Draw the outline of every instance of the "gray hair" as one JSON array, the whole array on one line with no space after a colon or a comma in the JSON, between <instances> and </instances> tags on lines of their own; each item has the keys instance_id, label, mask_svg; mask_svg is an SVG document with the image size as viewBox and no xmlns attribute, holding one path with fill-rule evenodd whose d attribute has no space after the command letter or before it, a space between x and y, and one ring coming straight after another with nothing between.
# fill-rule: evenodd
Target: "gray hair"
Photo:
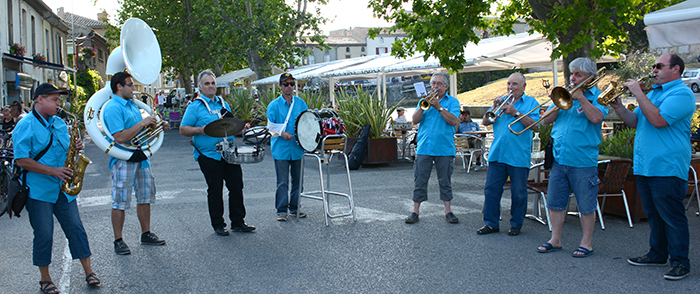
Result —
<instances>
[{"instance_id":1,"label":"gray hair","mask_svg":"<svg viewBox=\"0 0 700 294\"><path fill-rule=\"evenodd\" d=\"M592 75L597 75L597 68L595 63L589 58L584 57L580 57L573 60L569 65L569 69L571 72L575 71L579 71L583 73L588 77Z\"/></svg>"},{"instance_id":2,"label":"gray hair","mask_svg":"<svg viewBox=\"0 0 700 294\"><path fill-rule=\"evenodd\" d=\"M449 79L447 75L443 72L436 72L432 75L431 80L432 83L433 78L437 76L442 76L444 79L445 85L448 89L449 87Z\"/></svg>"},{"instance_id":3,"label":"gray hair","mask_svg":"<svg viewBox=\"0 0 700 294\"><path fill-rule=\"evenodd\" d=\"M206 69L199 73L198 78L198 85L201 86L201 81L204 76L210 76L216 80L216 77L214 73L209 69Z\"/></svg>"}]
</instances>

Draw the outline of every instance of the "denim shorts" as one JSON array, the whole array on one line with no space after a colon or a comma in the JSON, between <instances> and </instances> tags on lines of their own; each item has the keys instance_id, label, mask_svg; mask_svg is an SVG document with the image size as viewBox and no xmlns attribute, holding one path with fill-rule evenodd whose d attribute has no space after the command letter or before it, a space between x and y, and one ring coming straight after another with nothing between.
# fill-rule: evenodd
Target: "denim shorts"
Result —
<instances>
[{"instance_id":1,"label":"denim shorts","mask_svg":"<svg viewBox=\"0 0 700 294\"><path fill-rule=\"evenodd\" d=\"M596 211L597 207L597 198L600 181L598 177L598 167L576 167L561 165L554 161L550 172L547 196L547 208L559 211L566 210L569 200L570 193L573 192L576 197L579 212L584 215L590 214Z\"/></svg>"}]
</instances>

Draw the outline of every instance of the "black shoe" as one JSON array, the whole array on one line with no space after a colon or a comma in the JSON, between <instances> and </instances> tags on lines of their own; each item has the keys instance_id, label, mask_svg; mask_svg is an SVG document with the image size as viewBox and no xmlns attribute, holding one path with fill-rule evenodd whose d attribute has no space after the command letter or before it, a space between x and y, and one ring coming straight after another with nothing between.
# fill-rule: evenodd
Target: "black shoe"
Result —
<instances>
[{"instance_id":1,"label":"black shoe","mask_svg":"<svg viewBox=\"0 0 700 294\"><path fill-rule=\"evenodd\" d=\"M508 232L508 236L516 236L520 234L520 232L521 228L519 228L511 227L511 228Z\"/></svg>"},{"instance_id":2,"label":"black shoe","mask_svg":"<svg viewBox=\"0 0 700 294\"><path fill-rule=\"evenodd\" d=\"M659 267L667 265L667 261L660 262L654 261L650 258L648 256L644 255L639 257L629 258L627 261L629 264L637 266L655 266Z\"/></svg>"},{"instance_id":3,"label":"black shoe","mask_svg":"<svg viewBox=\"0 0 700 294\"><path fill-rule=\"evenodd\" d=\"M146 245L164 245L166 244L165 240L163 240L159 239L157 235L151 232L147 232L142 234L141 239L141 244Z\"/></svg>"},{"instance_id":4,"label":"black shoe","mask_svg":"<svg viewBox=\"0 0 700 294\"><path fill-rule=\"evenodd\" d=\"M667 272L664 276L665 279L670 280L679 280L684 278L688 276L690 272L687 268L680 263L678 262L674 262L671 270Z\"/></svg>"},{"instance_id":5,"label":"black shoe","mask_svg":"<svg viewBox=\"0 0 700 294\"><path fill-rule=\"evenodd\" d=\"M499 232L499 228L493 228L487 225L484 225L483 227L476 231L478 232L475 232L479 235L483 235L493 233Z\"/></svg>"},{"instance_id":6,"label":"black shoe","mask_svg":"<svg viewBox=\"0 0 700 294\"><path fill-rule=\"evenodd\" d=\"M251 232L255 230L256 229L254 226L250 226L244 223L241 224L237 226L233 226L231 227L231 231L236 232Z\"/></svg>"},{"instance_id":7,"label":"black shoe","mask_svg":"<svg viewBox=\"0 0 700 294\"><path fill-rule=\"evenodd\" d=\"M229 232L224 228L226 227L220 227L215 229L215 233L220 236L228 236L229 234Z\"/></svg>"},{"instance_id":8,"label":"black shoe","mask_svg":"<svg viewBox=\"0 0 700 294\"><path fill-rule=\"evenodd\" d=\"M446 216L445 216L448 223L458 223L459 221L457 217L451 212L449 213L447 213Z\"/></svg>"},{"instance_id":9,"label":"black shoe","mask_svg":"<svg viewBox=\"0 0 700 294\"><path fill-rule=\"evenodd\" d=\"M411 224L416 222L419 221L419 217L418 214L412 212L405 220L405 223Z\"/></svg>"},{"instance_id":10,"label":"black shoe","mask_svg":"<svg viewBox=\"0 0 700 294\"><path fill-rule=\"evenodd\" d=\"M115 253L119 255L127 255L131 254L131 252L129 248L125 242L121 239L117 240L115 240L114 243Z\"/></svg>"}]
</instances>

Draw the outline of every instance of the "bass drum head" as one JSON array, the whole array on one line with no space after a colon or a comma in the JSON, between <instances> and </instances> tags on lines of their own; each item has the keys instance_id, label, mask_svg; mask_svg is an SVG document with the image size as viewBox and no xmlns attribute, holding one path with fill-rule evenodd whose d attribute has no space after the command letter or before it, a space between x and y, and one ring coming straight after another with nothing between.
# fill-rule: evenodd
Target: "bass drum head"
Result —
<instances>
[{"instance_id":1,"label":"bass drum head","mask_svg":"<svg viewBox=\"0 0 700 294\"><path fill-rule=\"evenodd\" d=\"M320 146L322 135L321 120L319 115L315 111L307 110L300 114L296 121L295 129L297 142L300 147L307 152L313 152L319 148Z\"/></svg>"}]
</instances>

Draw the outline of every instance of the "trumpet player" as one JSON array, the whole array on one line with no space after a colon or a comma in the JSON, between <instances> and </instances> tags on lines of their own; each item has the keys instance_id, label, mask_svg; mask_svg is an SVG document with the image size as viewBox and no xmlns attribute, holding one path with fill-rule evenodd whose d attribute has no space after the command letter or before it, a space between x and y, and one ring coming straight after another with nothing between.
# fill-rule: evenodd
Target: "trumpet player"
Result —
<instances>
[{"instance_id":1,"label":"trumpet player","mask_svg":"<svg viewBox=\"0 0 700 294\"><path fill-rule=\"evenodd\" d=\"M75 147L79 150L83 150L83 142L78 138L70 138L66 123L56 115L57 109L60 105L60 94L68 94L66 90L61 90L49 83L43 83L35 89L34 104L33 111L17 123L13 136L16 165L26 171L26 181L29 191L26 207L34 234L33 247L33 264L38 267L41 275L40 288L43 293L58 293L58 289L52 281L49 270L51 261L54 226L54 216L59 222L68 241L68 245L73 259L80 259L86 275L86 281L89 286L100 286L100 281L91 268L91 253L86 232L83 226L76 201L76 196L71 196L61 191L61 185L73 176L73 170L64 166L71 139L77 140Z\"/></svg>"},{"instance_id":2,"label":"trumpet player","mask_svg":"<svg viewBox=\"0 0 700 294\"><path fill-rule=\"evenodd\" d=\"M599 153L598 145L602 141L601 128L603 119L608 112L607 107L601 105L596 101L601 92L597 87L592 86L587 90L592 82L593 77L598 75L595 63L591 59L581 57L575 59L569 65L570 73L570 81L580 89L571 93L572 107L567 110L560 109L552 110L556 106L550 105L548 112L553 113L542 120L545 125L555 122L551 134L553 141L553 150L554 160L549 177L547 201L547 207L549 211L552 231L550 240L537 248L538 253L546 253L562 249L561 237L562 229L571 190L575 194L580 215L580 220L583 233L579 246L572 254L573 257L587 257L593 253L592 240L597 202L598 186L601 182L598 178L597 158Z\"/></svg>"},{"instance_id":3,"label":"trumpet player","mask_svg":"<svg viewBox=\"0 0 700 294\"><path fill-rule=\"evenodd\" d=\"M492 109L500 108L503 113L500 117L496 114L493 124L494 140L490 148L488 159L489 164L484 192L485 196L483 214L484 226L477 230L477 234L481 235L499 232L499 224L501 208L500 203L505 183L509 176L511 180L511 214L509 236L516 236L520 233L524 220L527 207L527 189L526 184L528 176L531 158L532 139L533 137L532 130L528 130L522 135L516 135L509 130L508 125L530 110L538 107L538 103L534 98L524 94L527 85L524 75L520 73L514 73L508 78L507 87L513 97L508 101L502 101L507 98L495 101ZM521 119L514 127L520 130L533 124L540 117L536 111L532 111L528 116ZM490 125L491 121L484 119L482 124Z\"/></svg>"},{"instance_id":4,"label":"trumpet player","mask_svg":"<svg viewBox=\"0 0 700 294\"><path fill-rule=\"evenodd\" d=\"M688 257L689 251L689 230L683 200L685 198L688 184L687 179L691 156L691 146L688 142L691 118L695 108L695 98L693 92L681 81L681 75L684 70L684 61L675 54L664 54L659 57L653 67L655 78L655 84L649 94L645 94L637 81L631 79L624 83L637 100L638 106L633 112L625 108L619 100L611 102L611 106L625 123L636 130L633 165L634 173L637 177L637 187L650 228L650 249L645 255L628 259L629 264L637 266L665 266L670 255L671 269L664 275L664 279L679 280L689 275L690 265Z\"/></svg>"},{"instance_id":5,"label":"trumpet player","mask_svg":"<svg viewBox=\"0 0 700 294\"><path fill-rule=\"evenodd\" d=\"M112 199L112 208L111 219L115 238L114 245L115 253L121 255L127 255L131 253L130 249L122 238L122 234L125 218L125 209L129 208L132 189L135 190L137 205L137 214L142 231L141 244L148 245L165 245L165 241L150 231L150 220L151 204L155 202L155 196L156 190L155 181L150 168L150 160L145 155L141 157L135 156L127 161L111 157L109 164L113 184L111 193ZM139 107L134 104L133 99L134 82L130 74L123 72L119 72L112 76L110 85L114 94L104 108L104 120L107 128L112 134L116 143L122 144L128 142L142 130L150 125L155 125L159 123L156 118L149 116L142 119ZM169 123L161 122L164 131L169 129Z\"/></svg>"},{"instance_id":6,"label":"trumpet player","mask_svg":"<svg viewBox=\"0 0 700 294\"><path fill-rule=\"evenodd\" d=\"M456 98L446 94L448 87L448 79L446 74L438 72L433 75L430 81L431 91L436 95L428 95L430 106L427 110L423 110L419 103L412 117L413 123L420 123L417 136L417 147L414 165L414 186L413 201L414 205L412 213L405 219L406 223L416 223L419 219L419 209L422 202L427 200L427 187L431 172L433 163L435 164L440 188L440 198L444 203L446 220L450 223L459 223L458 218L451 212L451 201L453 197L451 185L451 177L454 166L454 159L456 152L454 141L455 128L459 123L460 104Z\"/></svg>"}]
</instances>

